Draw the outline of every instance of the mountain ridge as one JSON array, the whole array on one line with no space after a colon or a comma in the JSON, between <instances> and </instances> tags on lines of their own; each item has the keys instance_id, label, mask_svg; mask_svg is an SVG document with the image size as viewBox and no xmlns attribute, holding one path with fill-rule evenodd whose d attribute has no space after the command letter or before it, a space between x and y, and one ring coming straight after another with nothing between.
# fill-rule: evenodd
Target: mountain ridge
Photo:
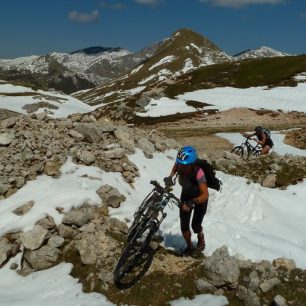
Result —
<instances>
[{"instance_id":1,"label":"mountain ridge","mask_svg":"<svg viewBox=\"0 0 306 306\"><path fill-rule=\"evenodd\" d=\"M258 58L269 57L286 56L290 56L290 54L285 53L263 45L258 48L254 49L248 49L244 51L238 53L233 56L235 58L240 60L243 59Z\"/></svg>"},{"instance_id":2,"label":"mountain ridge","mask_svg":"<svg viewBox=\"0 0 306 306\"><path fill-rule=\"evenodd\" d=\"M19 81L32 84L36 87L43 89L54 88L69 94L82 90L103 86L121 77L129 78L130 83L139 82L138 86L143 86L167 80L173 80L181 75L204 66L249 58L257 57L243 52L234 57L228 55L207 38L191 30L182 28L176 31L169 37L155 43L134 53L120 47L109 47L93 46L73 51L69 53L61 53L55 52L44 55L35 55L13 59L0 59L0 78L9 81ZM256 55L259 57L272 56L270 50L273 50L273 56L279 54L276 50L266 47L268 53L260 52Z\"/></svg>"}]
</instances>

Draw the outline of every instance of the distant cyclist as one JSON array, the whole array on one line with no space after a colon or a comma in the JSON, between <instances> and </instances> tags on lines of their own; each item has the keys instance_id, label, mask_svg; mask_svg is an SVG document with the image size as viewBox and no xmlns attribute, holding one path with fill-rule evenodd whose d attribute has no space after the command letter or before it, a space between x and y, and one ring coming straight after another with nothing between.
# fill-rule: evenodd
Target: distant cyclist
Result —
<instances>
[{"instance_id":1,"label":"distant cyclist","mask_svg":"<svg viewBox=\"0 0 306 306\"><path fill-rule=\"evenodd\" d=\"M195 163L198 157L197 152L192 146L185 146L179 150L175 163L171 171L170 176L164 179L166 185L173 185L172 179L175 174L178 174L179 183L182 187L181 200L183 204L180 208L180 215L181 231L187 245L187 247L183 255L192 255L194 250L191 238L190 223L191 215L193 210L192 224L192 228L198 239L197 248L202 251L203 251L205 247L204 232L203 234L202 222L207 210L208 198L209 197L206 177L204 171L198 166Z\"/></svg>"},{"instance_id":2,"label":"distant cyclist","mask_svg":"<svg viewBox=\"0 0 306 306\"><path fill-rule=\"evenodd\" d=\"M273 146L274 145L272 140L271 137L270 131L268 129L264 128L261 126L256 126L255 129L255 133L250 134L244 133L240 133L243 135L249 137L255 136L258 138L251 138L255 141L262 146L261 156L262 155L268 155Z\"/></svg>"}]
</instances>

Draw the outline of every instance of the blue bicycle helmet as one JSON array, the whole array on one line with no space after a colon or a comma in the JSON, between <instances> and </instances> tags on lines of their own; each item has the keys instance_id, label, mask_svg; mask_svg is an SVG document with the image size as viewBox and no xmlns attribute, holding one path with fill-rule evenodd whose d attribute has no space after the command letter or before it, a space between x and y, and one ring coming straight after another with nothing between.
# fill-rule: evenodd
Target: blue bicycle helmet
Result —
<instances>
[{"instance_id":1,"label":"blue bicycle helmet","mask_svg":"<svg viewBox=\"0 0 306 306\"><path fill-rule=\"evenodd\" d=\"M262 126L256 126L255 128L255 132L260 133L262 130L263 129Z\"/></svg>"},{"instance_id":2,"label":"blue bicycle helmet","mask_svg":"<svg viewBox=\"0 0 306 306\"><path fill-rule=\"evenodd\" d=\"M197 159L198 155L197 156L197 152L194 147L190 146L186 146L182 148L181 148L178 153L177 155L176 162L180 164L186 165L194 163Z\"/></svg>"}]
</instances>

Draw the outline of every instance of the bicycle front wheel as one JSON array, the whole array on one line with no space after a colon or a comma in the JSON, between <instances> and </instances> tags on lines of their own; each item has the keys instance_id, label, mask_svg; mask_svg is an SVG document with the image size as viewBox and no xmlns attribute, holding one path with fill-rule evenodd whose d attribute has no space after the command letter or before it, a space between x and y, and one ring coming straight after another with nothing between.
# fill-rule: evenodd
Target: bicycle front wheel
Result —
<instances>
[{"instance_id":1,"label":"bicycle front wheel","mask_svg":"<svg viewBox=\"0 0 306 306\"><path fill-rule=\"evenodd\" d=\"M150 248L150 243L152 239L158 228L157 224L152 220L146 223L140 224L135 234L127 245L123 251L117 264L113 274L114 280L115 285L119 288L128 288L139 280L145 273L149 267L153 258L154 253L152 248Z\"/></svg>"},{"instance_id":2,"label":"bicycle front wheel","mask_svg":"<svg viewBox=\"0 0 306 306\"><path fill-rule=\"evenodd\" d=\"M242 146L237 146L233 148L231 152L232 153L233 153L241 157L243 157L244 153L244 150Z\"/></svg>"}]
</instances>

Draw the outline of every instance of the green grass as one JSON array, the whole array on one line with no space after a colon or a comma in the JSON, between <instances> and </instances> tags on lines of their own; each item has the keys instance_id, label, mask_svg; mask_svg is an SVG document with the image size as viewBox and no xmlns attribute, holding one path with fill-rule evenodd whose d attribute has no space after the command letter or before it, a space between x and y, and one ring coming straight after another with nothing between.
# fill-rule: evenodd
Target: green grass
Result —
<instances>
[{"instance_id":1,"label":"green grass","mask_svg":"<svg viewBox=\"0 0 306 306\"><path fill-rule=\"evenodd\" d=\"M178 83L170 85L166 88L166 95L173 98L180 94L200 89L229 86L240 88L246 88L256 86L296 86L296 82L292 77L297 74L306 71L306 55L302 55L300 56L295 56L268 58L254 60L250 60L212 65L204 67L181 77Z\"/></svg>"},{"instance_id":2,"label":"green grass","mask_svg":"<svg viewBox=\"0 0 306 306\"><path fill-rule=\"evenodd\" d=\"M22 92L10 93L0 92L0 95L3 96L32 96L39 95L39 93L33 92Z\"/></svg>"}]
</instances>

